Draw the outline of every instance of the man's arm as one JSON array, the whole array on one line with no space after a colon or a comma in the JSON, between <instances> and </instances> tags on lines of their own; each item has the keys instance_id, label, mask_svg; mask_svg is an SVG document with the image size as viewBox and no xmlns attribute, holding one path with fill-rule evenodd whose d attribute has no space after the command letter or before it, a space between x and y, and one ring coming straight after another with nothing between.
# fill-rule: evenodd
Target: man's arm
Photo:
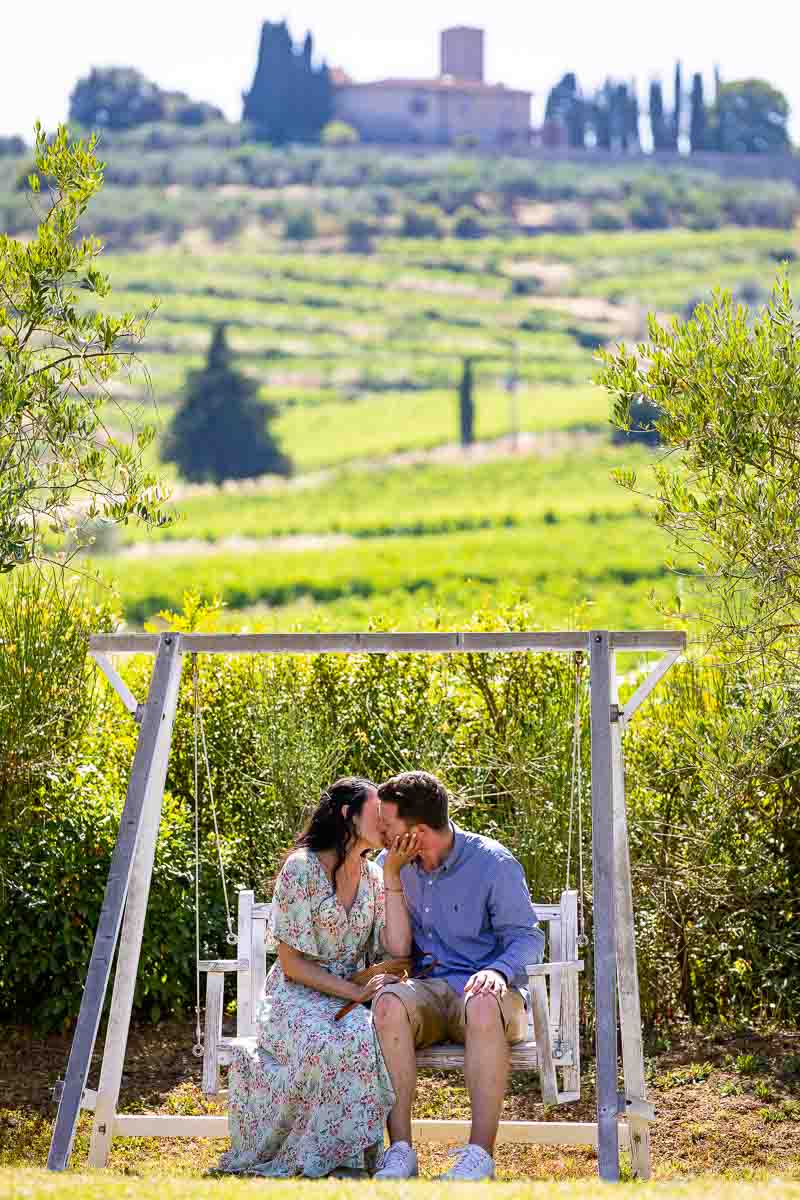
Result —
<instances>
[{"instance_id":1,"label":"man's arm","mask_svg":"<svg viewBox=\"0 0 800 1200\"><path fill-rule=\"evenodd\" d=\"M491 886L488 903L492 927L500 943L500 950L496 959L486 968L500 972L509 984L517 974L524 974L527 965L541 962L545 941L543 931L538 927L522 867L513 856L498 862L496 876Z\"/></svg>"}]
</instances>

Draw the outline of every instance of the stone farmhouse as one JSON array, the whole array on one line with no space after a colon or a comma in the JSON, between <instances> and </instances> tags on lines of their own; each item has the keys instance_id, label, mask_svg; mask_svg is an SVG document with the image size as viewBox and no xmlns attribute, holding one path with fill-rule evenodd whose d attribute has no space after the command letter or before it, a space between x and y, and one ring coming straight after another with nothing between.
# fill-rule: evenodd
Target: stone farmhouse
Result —
<instances>
[{"instance_id":1,"label":"stone farmhouse","mask_svg":"<svg viewBox=\"0 0 800 1200\"><path fill-rule=\"evenodd\" d=\"M425 145L472 144L496 147L524 146L529 144L531 128L531 93L488 83L484 80L484 30L455 26L442 32L440 42L440 75L432 79L391 78L364 83L356 83L340 70L332 71L335 117L353 126L363 140Z\"/></svg>"}]
</instances>

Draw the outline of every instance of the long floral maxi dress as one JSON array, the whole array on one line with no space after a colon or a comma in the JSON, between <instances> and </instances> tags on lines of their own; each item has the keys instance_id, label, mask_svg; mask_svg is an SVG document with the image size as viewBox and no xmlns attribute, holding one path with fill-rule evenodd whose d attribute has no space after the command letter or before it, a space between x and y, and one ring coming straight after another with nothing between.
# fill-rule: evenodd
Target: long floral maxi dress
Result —
<instances>
[{"instance_id":1,"label":"long floral maxi dress","mask_svg":"<svg viewBox=\"0 0 800 1200\"><path fill-rule=\"evenodd\" d=\"M383 1144L384 1124L396 1098L369 1010L360 1004L338 1023L333 1016L345 1001L288 980L277 960L267 976L264 997L257 1006L257 1037L255 1049L236 1048L229 1074L229 1127L232 1149L223 1155L218 1170L281 1177L301 1175L318 1179L338 1167L364 1168ZM385 918L382 870L363 859L359 886L349 914L335 895L322 864L312 851L298 850L287 859L276 880L267 935L267 953L276 954L279 940L313 959L340 978L382 957L381 939Z\"/></svg>"}]
</instances>

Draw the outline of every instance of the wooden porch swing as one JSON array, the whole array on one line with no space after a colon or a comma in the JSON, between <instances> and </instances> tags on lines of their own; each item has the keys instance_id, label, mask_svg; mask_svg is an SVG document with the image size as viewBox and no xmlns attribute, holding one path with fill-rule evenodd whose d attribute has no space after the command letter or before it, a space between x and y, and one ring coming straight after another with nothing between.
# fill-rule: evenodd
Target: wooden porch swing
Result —
<instances>
[{"instance_id":1,"label":"wooden porch swing","mask_svg":"<svg viewBox=\"0 0 800 1200\"><path fill-rule=\"evenodd\" d=\"M94 1110L89 1164L104 1167L113 1136L226 1137L226 1116L162 1116L117 1114L117 1109L183 654L194 656L195 829L199 811L199 756L201 748L215 828L216 816L197 687L197 653L339 653L572 652L576 661L568 856L565 887L558 904L534 904L535 915L546 931L545 960L528 968L531 1000L527 1040L511 1048L511 1069L538 1070L544 1103L566 1103L580 1098L579 992L583 930L582 842L580 824L580 692L583 655L590 663L593 922L596 1031L597 1119L593 1122L501 1122L497 1141L597 1145L599 1175L605 1180L619 1180L619 1148L630 1149L633 1173L644 1179L650 1175L649 1124L655 1113L646 1099L622 756L622 728L686 647L684 634L667 632L495 633L288 635L219 635L215 634L99 635L91 639L91 653L141 728L66 1072L48 1158L48 1169L66 1169L81 1108ZM196 873L196 937L198 942L195 1055L203 1058L203 1088L209 1095L219 1092L219 1067L229 1062L234 1047L255 1038L255 1011L266 973L265 932L270 909L249 891L240 891L235 933L221 858L229 944L237 944L236 958L199 961L199 893ZM617 702L615 653L660 651L663 655L623 708ZM115 669L110 653L154 653L155 663L146 704L139 704ZM117 940L119 952L98 1089L85 1087ZM416 1121L413 1130L420 1140L451 1141L465 1136L470 1126L464 1121ZM420 1067L463 1067L463 1047L443 1044L417 1052ZM237 1036L222 1035L224 978L229 971L237 976ZM569 888L573 827L577 826L579 891ZM621 1033L625 1090L617 1093L617 1020ZM200 979L206 975L205 1024L201 1024Z\"/></svg>"}]
</instances>

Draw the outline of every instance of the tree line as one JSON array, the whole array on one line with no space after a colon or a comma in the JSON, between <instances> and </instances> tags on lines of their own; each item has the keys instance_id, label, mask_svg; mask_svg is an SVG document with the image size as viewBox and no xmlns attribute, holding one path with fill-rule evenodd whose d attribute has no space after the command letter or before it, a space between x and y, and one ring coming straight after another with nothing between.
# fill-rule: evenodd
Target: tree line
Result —
<instances>
[{"instance_id":1,"label":"tree line","mask_svg":"<svg viewBox=\"0 0 800 1200\"><path fill-rule=\"evenodd\" d=\"M706 100L702 73L694 72L688 91L685 87L681 62L675 66L671 107L667 106L661 79L650 81L646 116L652 149L657 152L701 152L754 153L786 150L790 145L788 129L789 105L784 95L766 81L754 78L724 83L716 69L713 100ZM628 151L641 149L642 117L636 83L607 80L601 87L589 92L582 89L575 72L567 72L549 92L545 111L544 142L553 145L565 141L570 148Z\"/></svg>"},{"instance_id":2,"label":"tree line","mask_svg":"<svg viewBox=\"0 0 800 1200\"><path fill-rule=\"evenodd\" d=\"M648 130L654 151L719 151L731 153L775 152L789 148L789 105L784 95L767 81L753 78L723 83L716 71L713 98L706 100L702 73L695 72L686 88L680 63L676 64L670 105L660 79L651 80L644 114L635 81L606 80L599 88L584 90L574 72L566 73L549 91L542 135L545 144L626 152L641 150L642 129ZM262 24L256 68L250 88L242 93L242 121L250 127L254 139L277 145L318 142L334 115L334 92L327 63L315 64L313 35L308 32L300 45L294 43L286 20ZM131 67L94 68L76 83L69 101L69 121L87 129L125 131L145 124L166 122L192 127L225 120L222 111L207 102L193 100L183 93L166 91ZM19 152L17 139L0 139L0 154Z\"/></svg>"}]
</instances>

